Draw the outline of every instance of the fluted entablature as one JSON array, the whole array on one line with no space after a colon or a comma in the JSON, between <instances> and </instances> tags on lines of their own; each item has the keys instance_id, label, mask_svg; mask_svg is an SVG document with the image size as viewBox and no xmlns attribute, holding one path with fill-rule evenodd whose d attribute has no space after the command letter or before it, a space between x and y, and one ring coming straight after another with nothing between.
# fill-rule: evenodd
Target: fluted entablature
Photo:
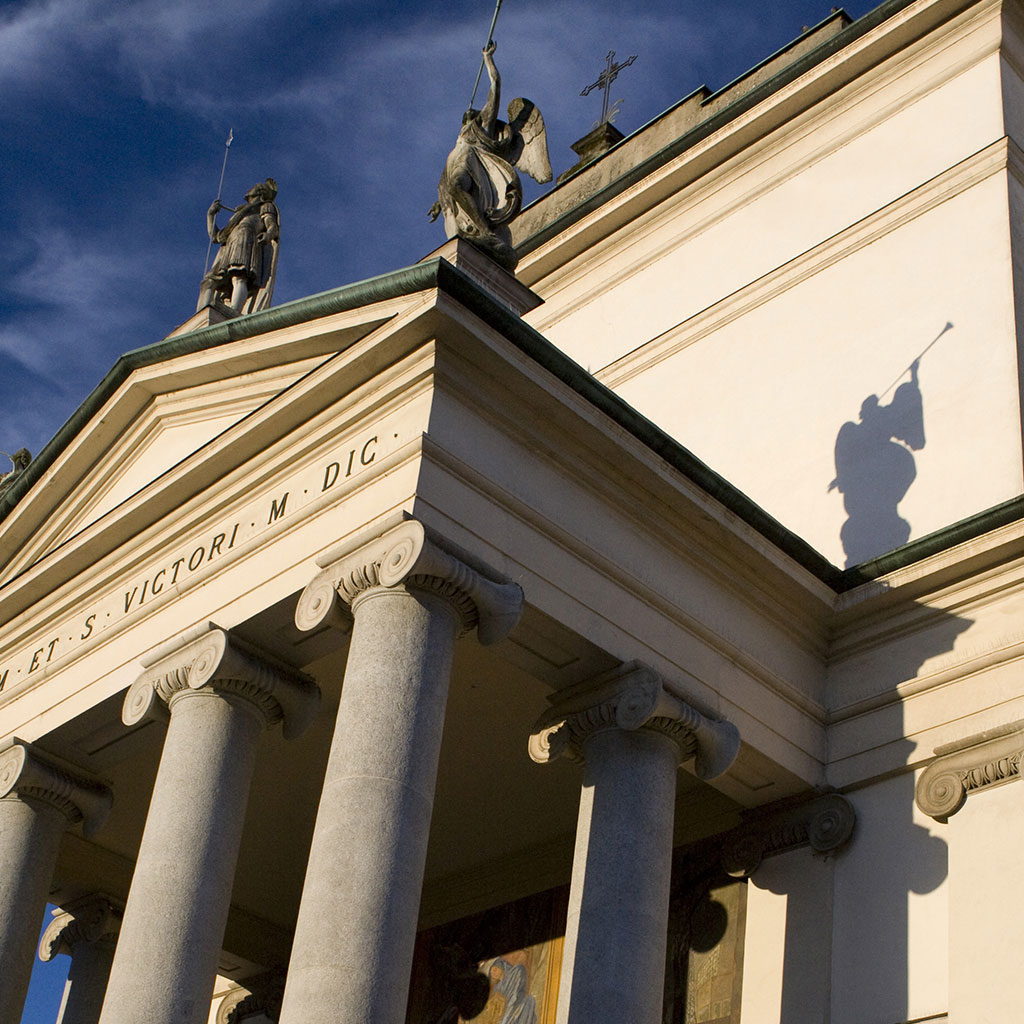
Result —
<instances>
[{"instance_id":1,"label":"fluted entablature","mask_svg":"<svg viewBox=\"0 0 1024 1024\"><path fill-rule=\"evenodd\" d=\"M604 729L617 728L629 731L652 729L670 736L678 743L680 763L694 758L696 775L703 779L713 779L727 771L737 756L740 740L736 726L704 715L666 687L662 679L650 668L637 662L631 662L598 678L561 691L553 697L553 706L536 724L529 742L529 752L534 761L544 763L563 756L580 762L584 760L584 745L589 735Z\"/></svg>"},{"instance_id":2,"label":"fluted entablature","mask_svg":"<svg viewBox=\"0 0 1024 1024\"><path fill-rule=\"evenodd\" d=\"M308 726L319 708L320 690L310 678L302 673L269 659L255 648L227 631L210 624L206 629L148 667L130 688L123 704L122 719L126 725L134 725L151 715L165 715L179 695L206 689L247 701L261 711L270 725L281 720L285 737L290 739L300 735Z\"/></svg>"},{"instance_id":3,"label":"fluted entablature","mask_svg":"<svg viewBox=\"0 0 1024 1024\"><path fill-rule=\"evenodd\" d=\"M100 828L109 813L113 799L110 789L102 783L76 768L66 766L28 742L15 738L0 750L0 798L15 795L23 799L40 801L61 811L71 823L82 822L84 834L91 836Z\"/></svg>"},{"instance_id":4,"label":"fluted entablature","mask_svg":"<svg viewBox=\"0 0 1024 1024\"><path fill-rule=\"evenodd\" d=\"M1024 719L935 748L936 760L926 768L918 780L915 795L918 806L926 814L944 823L962 808L969 795L993 786L1014 781L1020 777L1021 758L1024 754Z\"/></svg>"},{"instance_id":5,"label":"fluted entablature","mask_svg":"<svg viewBox=\"0 0 1024 1024\"><path fill-rule=\"evenodd\" d=\"M97 892L73 901L55 911L53 918L41 937L39 948L39 959L49 961L59 954L73 955L74 946L80 942L96 943L107 942L112 944L116 942L123 916L123 906L110 898Z\"/></svg>"},{"instance_id":6,"label":"fluted entablature","mask_svg":"<svg viewBox=\"0 0 1024 1024\"><path fill-rule=\"evenodd\" d=\"M447 600L459 618L461 634L476 628L479 641L485 645L503 639L518 621L523 601L522 590L516 583L491 578L447 550L416 520L408 520L358 548L337 558L330 555L320 564L322 569L307 586L300 597L294 618L299 630L310 631L324 624L348 626L342 603L354 607L363 596L377 588L403 587L435 594Z\"/></svg>"}]
</instances>

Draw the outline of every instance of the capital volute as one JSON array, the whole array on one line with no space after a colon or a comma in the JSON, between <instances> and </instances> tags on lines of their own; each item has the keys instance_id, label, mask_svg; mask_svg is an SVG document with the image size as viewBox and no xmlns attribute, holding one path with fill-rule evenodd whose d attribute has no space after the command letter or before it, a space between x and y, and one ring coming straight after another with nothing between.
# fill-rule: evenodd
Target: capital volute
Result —
<instances>
[{"instance_id":1,"label":"capital volute","mask_svg":"<svg viewBox=\"0 0 1024 1024\"><path fill-rule=\"evenodd\" d=\"M121 717L126 725L134 725L151 716L166 717L179 694L208 690L246 701L262 712L268 725L281 720L285 737L291 739L301 734L308 726L319 708L320 690L309 677L272 659L245 641L211 623L183 635L178 644L158 650L126 695Z\"/></svg>"},{"instance_id":2,"label":"capital volute","mask_svg":"<svg viewBox=\"0 0 1024 1024\"><path fill-rule=\"evenodd\" d=\"M649 729L669 735L678 745L680 762L694 758L696 775L703 779L713 779L728 770L739 750L739 733L731 723L706 716L669 689L653 670L637 662L631 662L597 678L559 692L552 697L553 707L538 720L530 739L529 750L532 760L543 764L562 756L580 762L584 761L586 740L597 731L614 728L630 731Z\"/></svg>"},{"instance_id":3,"label":"capital volute","mask_svg":"<svg viewBox=\"0 0 1024 1024\"><path fill-rule=\"evenodd\" d=\"M121 904L102 894L90 894L54 910L52 920L42 935L39 947L39 958L48 962L61 953L72 955L76 944L80 942L115 944L123 916L123 908Z\"/></svg>"},{"instance_id":4,"label":"capital volute","mask_svg":"<svg viewBox=\"0 0 1024 1024\"><path fill-rule=\"evenodd\" d=\"M106 785L76 767L67 765L28 742L15 738L0 750L0 799L12 795L29 800L35 800L53 807L62 812L72 824L82 822L83 830L87 836L93 835L105 821L113 802L112 793Z\"/></svg>"},{"instance_id":5,"label":"capital volute","mask_svg":"<svg viewBox=\"0 0 1024 1024\"><path fill-rule=\"evenodd\" d=\"M766 857L808 845L815 855L826 859L833 856L849 842L856 824L856 815L853 807L842 795L831 793L771 806L767 811L762 810L752 814L751 820L738 828L715 838L722 868L732 877L749 877Z\"/></svg>"},{"instance_id":6,"label":"capital volute","mask_svg":"<svg viewBox=\"0 0 1024 1024\"><path fill-rule=\"evenodd\" d=\"M1024 719L1004 725L935 748L936 759L924 770L917 782L915 796L919 809L944 824L961 809L970 795L997 785L1014 781L1020 777L1021 760L1024 755Z\"/></svg>"},{"instance_id":7,"label":"capital volute","mask_svg":"<svg viewBox=\"0 0 1024 1024\"><path fill-rule=\"evenodd\" d=\"M520 587L469 565L428 534L422 523L409 519L369 542L343 554L331 553L320 561L321 570L305 588L296 607L295 622L300 631L309 631L327 624L347 629L347 618L342 609L345 604L355 608L362 597L377 589L405 588L433 594L445 600L456 613L462 633L476 628L480 642L487 645L503 639L517 622L522 609L523 597Z\"/></svg>"}]
</instances>

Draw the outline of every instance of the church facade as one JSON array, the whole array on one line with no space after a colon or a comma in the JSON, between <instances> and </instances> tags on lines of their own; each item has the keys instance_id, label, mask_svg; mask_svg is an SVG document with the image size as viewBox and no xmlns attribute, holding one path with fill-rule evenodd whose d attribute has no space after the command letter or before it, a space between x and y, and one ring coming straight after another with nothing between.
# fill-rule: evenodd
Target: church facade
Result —
<instances>
[{"instance_id":1,"label":"church facade","mask_svg":"<svg viewBox=\"0 0 1024 1024\"><path fill-rule=\"evenodd\" d=\"M587 159L511 222L515 277L459 238L411 268L232 318L210 305L162 342L124 355L45 450L0 493L0 1024L18 1024L34 957L71 956L63 1024L297 1024L301 1022L561 1024L878 1024L1007 1022L1020 1017L1017 858L1024 832L1017 780L1024 743L1024 423L1022 417L1024 6L1017 0L890 0L855 22L839 11L722 91L697 91L627 139L607 130ZM38 945L47 901L58 908Z\"/></svg>"}]
</instances>

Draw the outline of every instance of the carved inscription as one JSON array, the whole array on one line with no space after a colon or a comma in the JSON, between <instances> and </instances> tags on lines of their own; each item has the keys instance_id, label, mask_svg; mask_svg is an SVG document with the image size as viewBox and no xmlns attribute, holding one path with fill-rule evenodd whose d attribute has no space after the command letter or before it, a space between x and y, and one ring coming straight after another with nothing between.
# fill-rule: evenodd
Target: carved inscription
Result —
<instances>
[{"instance_id":1,"label":"carved inscription","mask_svg":"<svg viewBox=\"0 0 1024 1024\"><path fill-rule=\"evenodd\" d=\"M255 498L234 517L194 535L193 539L116 591L111 592L79 614L0 662L0 698L46 673L46 669L82 645L139 613L142 609L185 588L193 576L204 574L208 566L228 558L256 536L296 516L309 504L373 465L382 455L396 449L402 443L398 432L383 422L334 454L295 474L271 492Z\"/></svg>"}]
</instances>

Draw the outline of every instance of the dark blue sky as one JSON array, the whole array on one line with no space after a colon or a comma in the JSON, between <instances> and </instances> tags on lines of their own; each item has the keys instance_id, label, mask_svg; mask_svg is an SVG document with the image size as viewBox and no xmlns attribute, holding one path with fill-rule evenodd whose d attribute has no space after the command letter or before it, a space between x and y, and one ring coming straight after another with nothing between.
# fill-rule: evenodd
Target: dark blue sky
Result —
<instances>
[{"instance_id":1,"label":"dark blue sky","mask_svg":"<svg viewBox=\"0 0 1024 1024\"><path fill-rule=\"evenodd\" d=\"M123 352L158 341L193 313L206 250L205 212L216 191L228 128L234 129L223 200L234 206L254 181L275 177L282 222L281 261L275 301L284 302L414 263L444 240L442 227L427 221L438 178L468 102L494 0L424 3L340 0L0 0L0 185L4 199L4 243L0 249L0 451L40 450ZM547 122L551 162L556 175L576 161L569 145L591 129L600 112L600 94L578 95L600 73L607 50L639 59L617 79L611 99L624 99L617 124L627 135L703 83L719 88L830 14L830 0L615 0L505 0L496 35L505 99L522 94L537 102ZM28 1008L25 1024L51 1024L57 1010ZM856 18L874 5L856 2L846 8ZM60 958L43 973L61 974Z\"/></svg>"}]
</instances>

